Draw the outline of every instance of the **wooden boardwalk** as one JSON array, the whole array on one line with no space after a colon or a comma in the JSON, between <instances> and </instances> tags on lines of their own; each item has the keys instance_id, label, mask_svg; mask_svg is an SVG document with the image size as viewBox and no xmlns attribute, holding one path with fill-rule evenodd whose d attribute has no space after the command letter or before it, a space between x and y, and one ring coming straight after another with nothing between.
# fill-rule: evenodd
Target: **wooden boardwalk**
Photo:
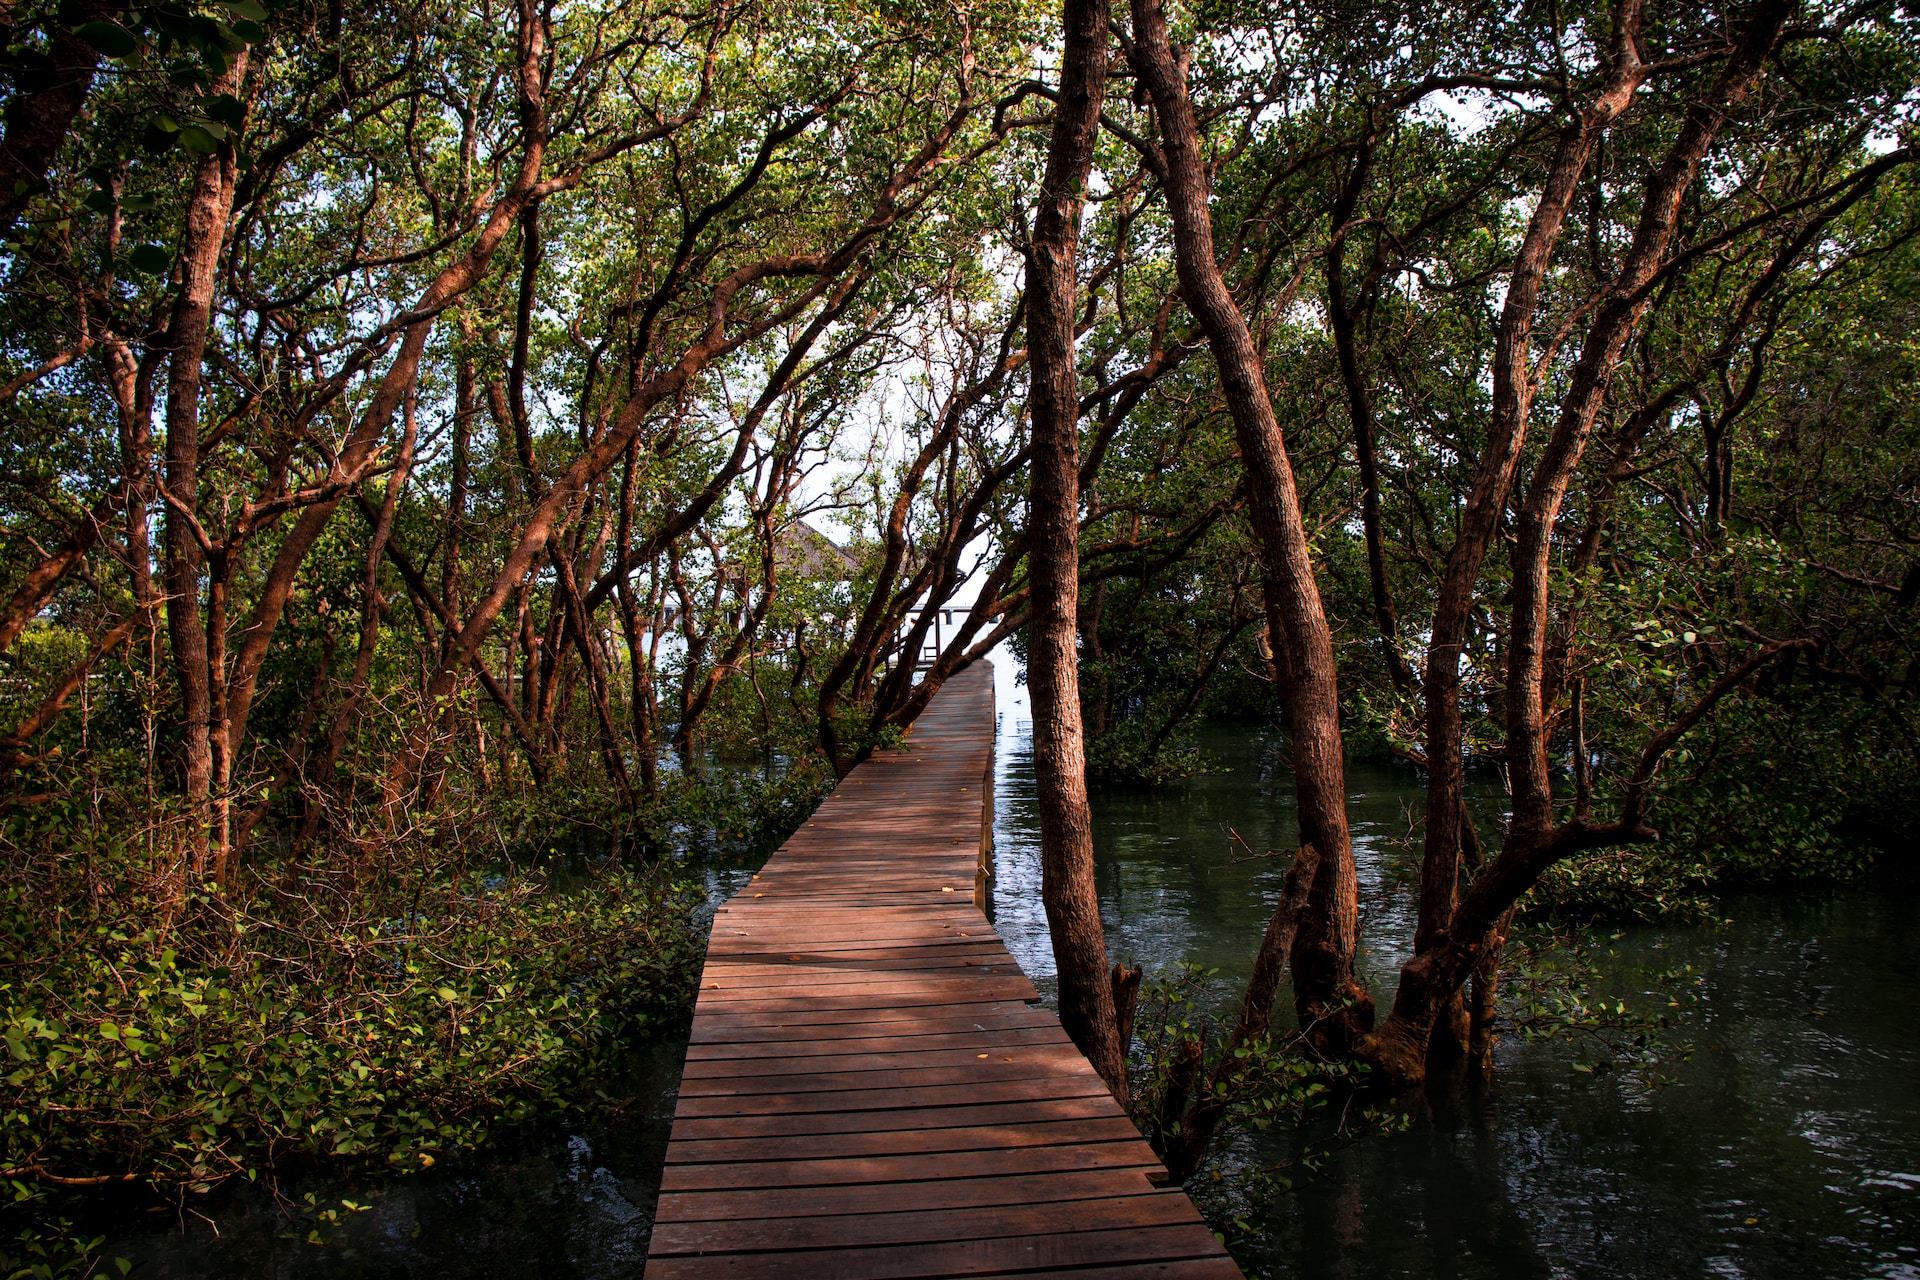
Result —
<instances>
[{"instance_id":1,"label":"wooden boardwalk","mask_svg":"<svg viewBox=\"0 0 1920 1280\"><path fill-rule=\"evenodd\" d=\"M1162 1188L1164 1170L1017 966L981 910L977 876L987 863L994 714L991 672L982 663L947 684L912 730L908 751L881 753L853 771L753 881L715 916L645 1274L652 1280L726 1276L784 1280L1066 1274L1090 1280L1156 1277L1239 1280L1240 1274L1182 1191Z\"/></svg>"}]
</instances>

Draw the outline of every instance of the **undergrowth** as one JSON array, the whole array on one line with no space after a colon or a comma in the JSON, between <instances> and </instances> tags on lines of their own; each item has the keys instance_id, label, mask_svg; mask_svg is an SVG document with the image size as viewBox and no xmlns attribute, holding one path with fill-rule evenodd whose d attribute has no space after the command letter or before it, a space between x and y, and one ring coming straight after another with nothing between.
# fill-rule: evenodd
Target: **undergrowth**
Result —
<instances>
[{"instance_id":1,"label":"undergrowth","mask_svg":"<svg viewBox=\"0 0 1920 1280\"><path fill-rule=\"evenodd\" d=\"M16 812L0 831L8 848L0 896L0 1168L13 1202L0 1212L0 1278L88 1274L100 1243L73 1232L70 1215L101 1188L130 1184L173 1196L201 1196L230 1178L258 1179L321 1161L413 1171L537 1120L604 1101L597 1086L619 1069L625 1048L690 1007L704 942L706 893L660 869L605 860L558 890L546 874L487 857L477 828L459 843L421 834L381 848L364 839L321 860L281 859L251 867L239 885L220 887L186 874L175 840L48 841L45 810Z\"/></svg>"}]
</instances>

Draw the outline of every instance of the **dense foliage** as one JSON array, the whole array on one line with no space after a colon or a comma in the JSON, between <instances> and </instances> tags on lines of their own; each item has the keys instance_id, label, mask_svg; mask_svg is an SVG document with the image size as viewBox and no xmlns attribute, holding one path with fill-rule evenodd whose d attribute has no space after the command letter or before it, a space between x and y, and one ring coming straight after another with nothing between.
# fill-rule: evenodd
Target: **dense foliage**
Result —
<instances>
[{"instance_id":1,"label":"dense foliage","mask_svg":"<svg viewBox=\"0 0 1920 1280\"><path fill-rule=\"evenodd\" d=\"M5 1156L12 1177L102 1181L138 1177L207 1186L299 1156L373 1156L403 1168L431 1166L437 1153L482 1142L490 1129L570 1104L629 1038L686 1005L701 951L689 891L617 870L564 896L519 877L445 876L357 891L296 874L253 899L228 899L219 930L175 924L197 904L155 900L165 878L136 857L94 870L100 884L36 883L9 887L7 938ZM88 909L89 886L127 906L107 914ZM351 902L351 919L319 906L328 900Z\"/></svg>"},{"instance_id":2,"label":"dense foliage","mask_svg":"<svg viewBox=\"0 0 1920 1280\"><path fill-rule=\"evenodd\" d=\"M0 200L0 814L6 825L9 1176L209 1180L304 1153L420 1159L564 1099L622 1039L685 996L690 903L651 870L618 870L559 897L513 871L532 853L587 839L640 863L714 836L768 847L867 751L898 736L948 677L1005 641L1024 656L1039 552L1029 545L1031 253L1062 52L1055 11L1027 4L487 3L25 0L5 9ZM1097 26L1112 81L1086 182L1075 291L1078 678L1092 774L1144 785L1202 766L1189 731L1200 718L1316 723L1344 749L1412 760L1433 782L1419 954L1439 967L1416 1023L1492 972L1511 912L1705 914L1726 885L1855 876L1911 845L1920 567L1915 14L1898 3L1270 5L1118 8ZM1358 942L1336 906L1351 849L1330 846L1293 972L1315 954L1352 1034L1311 1049L1341 1059L1373 1018L1341 983ZM1294 506L1279 526L1311 562L1286 579L1246 423L1254 400L1271 417ZM1205 159L1179 220L1166 129L1184 103ZM1477 832L1454 783L1462 770L1500 771L1515 802ZM1142 20L1167 18L1180 56L1155 64ZM1237 366L1219 337L1230 311L1249 345ZM1195 272L1221 284L1203 321ZM1213 253L1194 261L1196 203Z\"/></svg>"}]
</instances>

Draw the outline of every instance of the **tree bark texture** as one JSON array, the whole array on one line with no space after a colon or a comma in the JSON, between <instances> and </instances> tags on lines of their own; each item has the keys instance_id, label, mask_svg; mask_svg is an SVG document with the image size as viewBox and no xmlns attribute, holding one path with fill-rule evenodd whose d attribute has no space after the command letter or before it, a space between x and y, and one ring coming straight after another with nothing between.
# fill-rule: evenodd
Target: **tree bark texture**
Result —
<instances>
[{"instance_id":1,"label":"tree bark texture","mask_svg":"<svg viewBox=\"0 0 1920 1280\"><path fill-rule=\"evenodd\" d=\"M1033 750L1041 833L1043 899L1056 960L1061 1024L1124 1106L1129 1092L1097 895L1077 672L1079 471L1078 448L1079 395L1075 348L1078 233L1106 85L1106 0L1065 0L1065 36L1059 99L1028 256L1028 340L1033 451L1028 528L1031 598L1028 669L1033 715Z\"/></svg>"},{"instance_id":2,"label":"tree bark texture","mask_svg":"<svg viewBox=\"0 0 1920 1280\"><path fill-rule=\"evenodd\" d=\"M1361 487L1360 507L1375 621L1381 637L1387 670L1397 690L1411 690L1418 681L1399 644L1399 624L1387 575L1380 504L1377 445L1373 399L1361 361L1356 321L1360 305L1349 299L1345 275L1345 253L1349 226L1371 171L1374 139L1370 133L1364 140L1330 216L1333 225L1325 263L1328 316L1347 400Z\"/></svg>"},{"instance_id":3,"label":"tree bark texture","mask_svg":"<svg viewBox=\"0 0 1920 1280\"><path fill-rule=\"evenodd\" d=\"M1650 297L1648 286L1664 263L1679 220L1681 203L1729 108L1750 94L1792 8L1781 0L1764 0L1710 92L1692 105L1666 159L1648 181L1635 235L1590 325L1553 432L1537 464L1517 521L1507 668L1507 746L1514 810L1508 839L1527 841L1542 839L1553 825L1547 706L1543 702L1544 661L1551 613L1548 579L1554 536L1567 488L1604 403L1611 373Z\"/></svg>"},{"instance_id":4,"label":"tree bark texture","mask_svg":"<svg viewBox=\"0 0 1920 1280\"><path fill-rule=\"evenodd\" d=\"M1514 812L1499 857L1477 875L1464 900L1458 900L1458 824L1429 822L1415 955L1403 968L1391 1015L1365 1051L1396 1084L1419 1080L1437 1017L1475 967L1484 969L1490 987L1506 918L1519 898L1553 862L1589 847L1652 838L1637 812L1645 781L1630 787L1627 817L1607 828L1595 828L1582 812L1564 827L1554 827L1543 683L1549 621L1548 574L1555 527L1568 484L1604 402L1609 375L1646 303L1647 288L1664 262L1685 193L1730 104L1750 93L1790 11L1777 0L1767 0L1755 12L1711 90L1692 106L1663 164L1648 178L1639 223L1618 272L1595 308L1556 423L1519 511L1504 702ZM1528 327L1558 227L1601 130L1627 107L1648 70L1637 52L1638 11L1628 8L1616 33L1613 70L1606 90L1566 131L1514 271L1495 364L1495 437L1502 449L1487 449L1444 582L1428 668L1430 813L1459 811L1461 779L1458 662L1473 581L1509 492L1533 387Z\"/></svg>"},{"instance_id":5,"label":"tree bark texture","mask_svg":"<svg viewBox=\"0 0 1920 1280\"><path fill-rule=\"evenodd\" d=\"M198 510L199 450L199 403L203 363L221 249L233 204L236 163L232 142L223 142L197 164L188 204L179 260L180 281L166 335L168 362L165 414L166 444L164 555L167 627L180 688L183 737L182 779L190 816L189 857L195 873L207 872L212 826L211 669L201 607L200 575L205 561ZM243 52L218 87L226 90L240 85L248 58Z\"/></svg>"},{"instance_id":6,"label":"tree bark texture","mask_svg":"<svg viewBox=\"0 0 1920 1280\"><path fill-rule=\"evenodd\" d=\"M1348 821L1335 654L1311 559L1290 459L1270 400L1260 354L1216 261L1209 205L1210 179L1182 67L1174 56L1160 0L1133 0L1134 33L1128 56L1151 96L1159 122L1159 169L1173 226L1176 264L1184 299L1208 338L1235 428L1249 491L1252 520L1262 551L1272 614L1279 624L1272 648L1285 651L1284 675L1302 842L1321 853L1316 881L1293 947L1292 967L1298 1011L1318 1051L1341 1058L1372 1024L1372 1001L1353 976L1358 939L1357 888Z\"/></svg>"},{"instance_id":7,"label":"tree bark texture","mask_svg":"<svg viewBox=\"0 0 1920 1280\"><path fill-rule=\"evenodd\" d=\"M1624 0L1615 20L1607 79L1592 101L1562 128L1539 200L1512 265L1495 345L1491 415L1486 439L1436 600L1423 683L1427 720L1428 814L1458 814L1463 807L1463 724L1459 701L1460 668L1478 577L1508 503L1534 392L1531 334L1543 282L1584 172L1603 131L1627 109L1648 71L1639 54L1640 0ZM1460 823L1427 821L1415 949L1430 945L1447 926L1457 900L1461 860Z\"/></svg>"}]
</instances>

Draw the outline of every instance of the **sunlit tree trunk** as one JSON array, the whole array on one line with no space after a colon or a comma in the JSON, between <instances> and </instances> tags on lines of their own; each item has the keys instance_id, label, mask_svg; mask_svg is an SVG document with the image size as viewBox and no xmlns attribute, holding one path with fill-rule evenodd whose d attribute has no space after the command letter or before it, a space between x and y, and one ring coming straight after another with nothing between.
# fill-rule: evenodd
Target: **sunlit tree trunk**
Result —
<instances>
[{"instance_id":1,"label":"sunlit tree trunk","mask_svg":"<svg viewBox=\"0 0 1920 1280\"><path fill-rule=\"evenodd\" d=\"M1028 257L1030 397L1033 447L1028 525L1031 596L1028 673L1033 719L1033 752L1041 832L1042 892L1059 978L1059 1007L1063 1026L1119 1100L1128 1099L1125 1064L1097 897L1077 671L1079 471L1078 446L1079 395L1075 350L1078 232L1105 89L1107 4L1102 0L1065 0L1064 47L1059 97Z\"/></svg>"},{"instance_id":2,"label":"sunlit tree trunk","mask_svg":"<svg viewBox=\"0 0 1920 1280\"><path fill-rule=\"evenodd\" d=\"M232 143L224 141L196 165L181 244L179 264L180 282L166 334L168 365L165 421L167 436L165 485L168 501L163 527L168 632L179 690L182 737L182 780L190 818L189 848L192 870L207 873L214 814L210 805L214 765L210 731L212 704L208 643L201 606L201 574L205 561L199 509L199 406L203 363L220 254L234 198L236 163ZM223 92L239 85L248 57L242 52L219 86Z\"/></svg>"},{"instance_id":3,"label":"sunlit tree trunk","mask_svg":"<svg viewBox=\"0 0 1920 1280\"><path fill-rule=\"evenodd\" d=\"M1337 670L1331 635L1319 593L1288 453L1269 397L1261 356L1216 261L1209 206L1210 184L1183 68L1173 53L1160 0L1133 0L1134 32L1128 55L1154 101L1160 134L1157 158L1173 226L1175 255L1183 296L1206 334L1219 371L1221 389L1233 419L1251 501L1252 522L1262 550L1276 655L1284 651L1284 677L1302 841L1320 852L1316 881L1293 944L1292 969L1298 1010L1320 1053L1342 1057L1373 1022L1371 1000L1353 976L1358 940L1357 887L1346 808L1344 750L1340 728Z\"/></svg>"}]
</instances>

